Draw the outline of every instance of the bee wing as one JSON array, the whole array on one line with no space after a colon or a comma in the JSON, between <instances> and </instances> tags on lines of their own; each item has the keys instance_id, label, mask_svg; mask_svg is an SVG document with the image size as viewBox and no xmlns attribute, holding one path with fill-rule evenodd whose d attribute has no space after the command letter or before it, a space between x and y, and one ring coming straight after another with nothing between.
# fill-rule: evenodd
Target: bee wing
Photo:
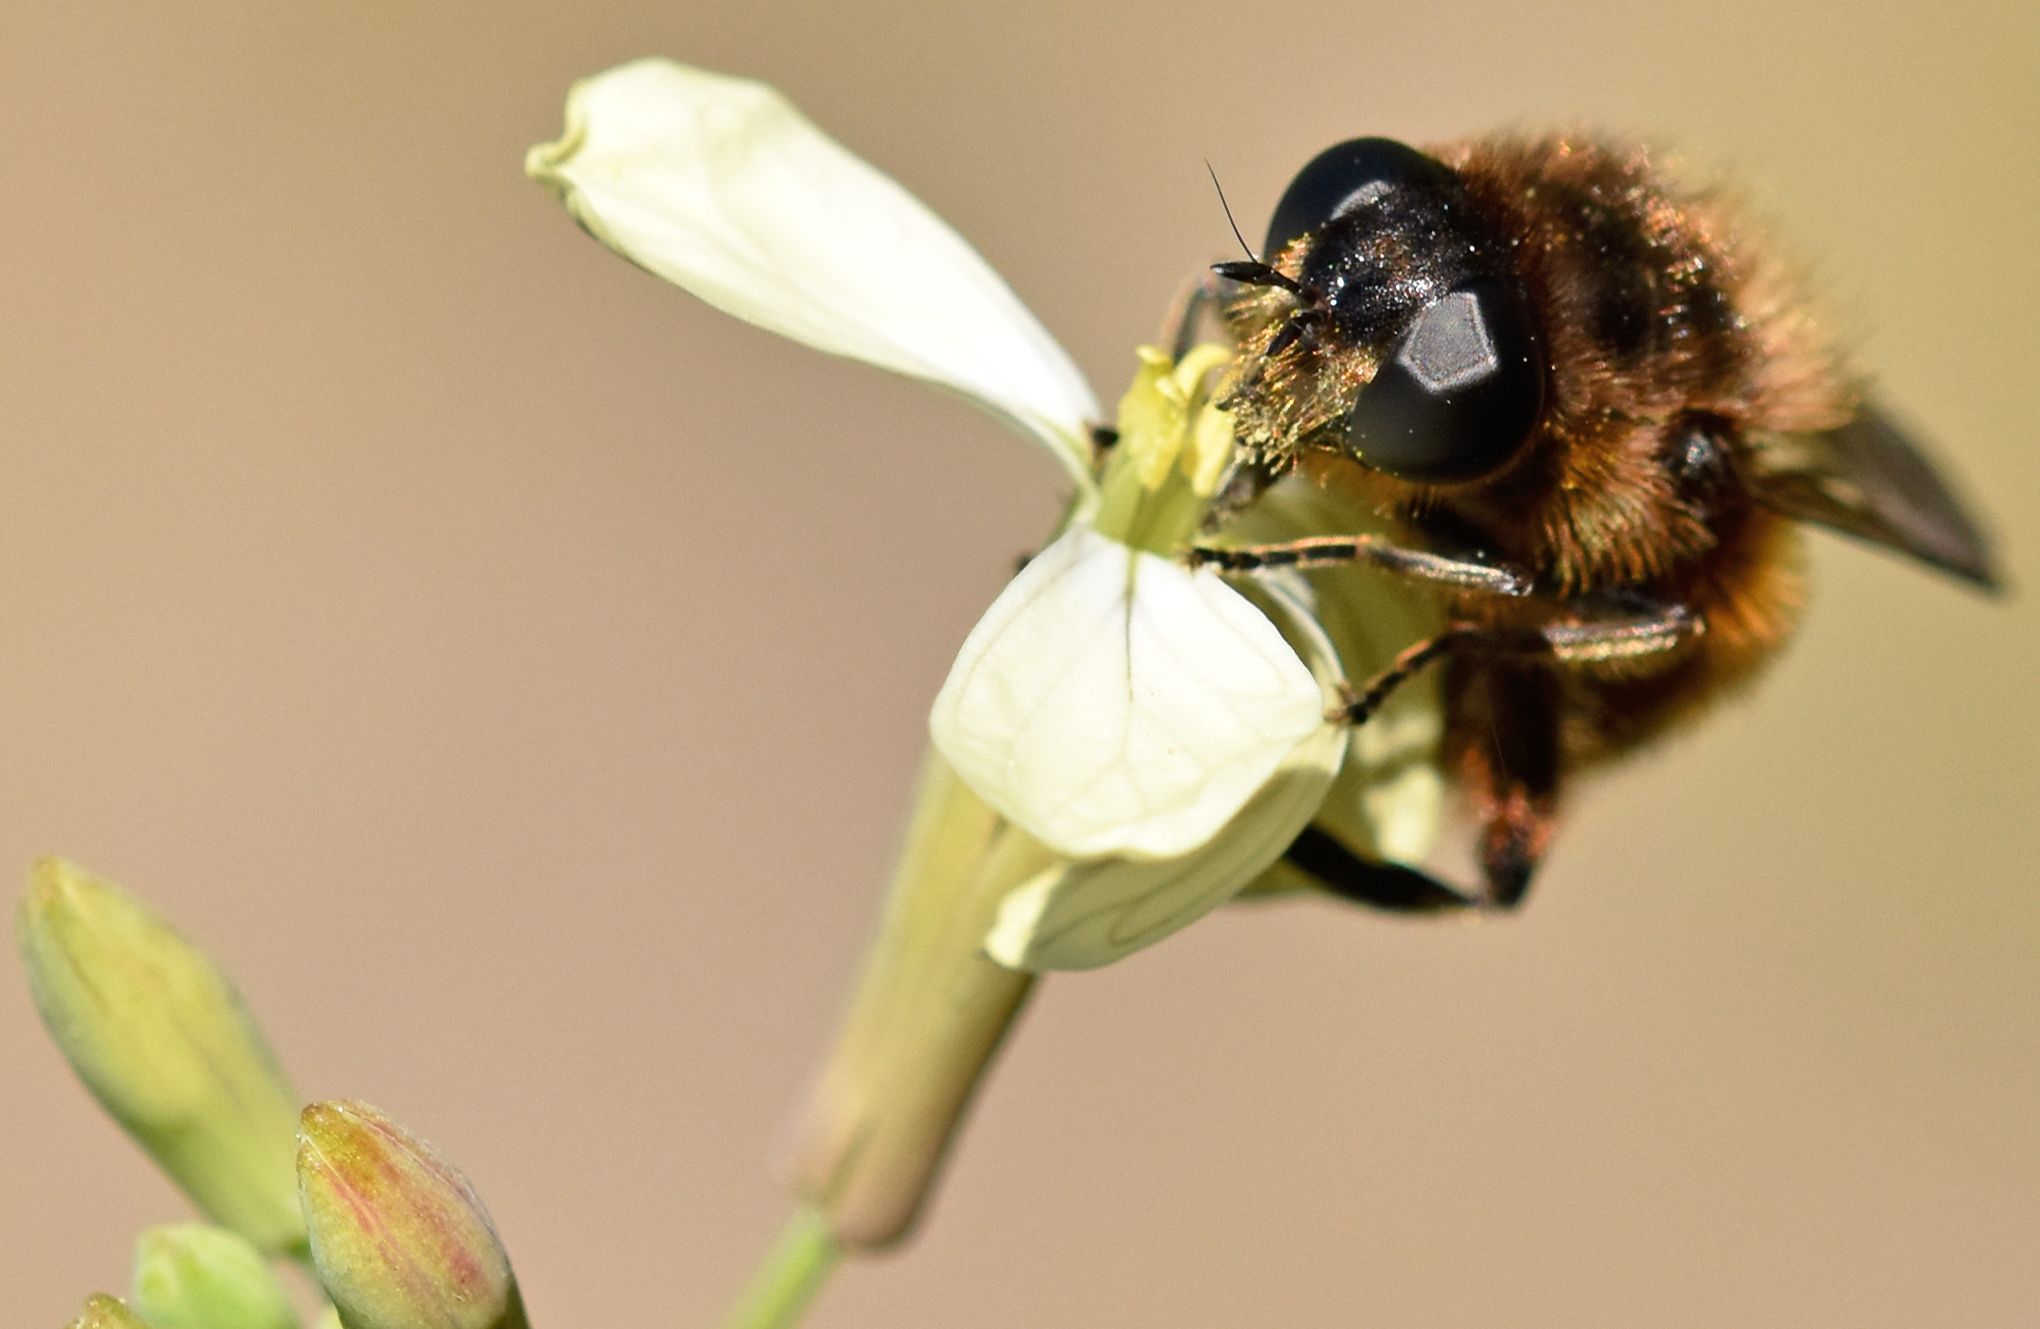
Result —
<instances>
[{"instance_id":1,"label":"bee wing","mask_svg":"<svg viewBox=\"0 0 2040 1329\"><path fill-rule=\"evenodd\" d=\"M1782 438L1757 449L1753 491L1764 505L1796 519L1816 523L1905 554L1989 590L1999 589L1987 541L1931 463L1882 412L1869 407L1845 426L1823 433Z\"/></svg>"}]
</instances>

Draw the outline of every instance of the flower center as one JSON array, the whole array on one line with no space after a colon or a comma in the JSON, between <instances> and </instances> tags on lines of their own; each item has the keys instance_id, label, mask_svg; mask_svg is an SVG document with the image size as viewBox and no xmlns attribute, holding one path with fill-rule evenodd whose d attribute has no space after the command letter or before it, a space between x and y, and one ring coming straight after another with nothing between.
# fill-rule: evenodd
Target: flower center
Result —
<instances>
[{"instance_id":1,"label":"flower center","mask_svg":"<svg viewBox=\"0 0 2040 1329\"><path fill-rule=\"evenodd\" d=\"M1192 349L1179 362L1153 346L1139 348L1140 367L1118 407L1118 442L1104 463L1100 502L1094 524L1099 533L1139 550L1165 555L1175 554L1194 537L1233 459L1234 435L1231 417L1212 402L1211 387L1232 353L1219 345L1205 344Z\"/></svg>"}]
</instances>

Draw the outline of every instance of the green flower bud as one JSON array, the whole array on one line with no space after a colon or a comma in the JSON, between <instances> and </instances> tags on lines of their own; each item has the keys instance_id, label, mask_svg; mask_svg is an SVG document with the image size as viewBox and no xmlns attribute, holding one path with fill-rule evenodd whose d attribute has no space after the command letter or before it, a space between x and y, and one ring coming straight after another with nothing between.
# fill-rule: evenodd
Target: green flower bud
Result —
<instances>
[{"instance_id":1,"label":"green flower bud","mask_svg":"<svg viewBox=\"0 0 2040 1329\"><path fill-rule=\"evenodd\" d=\"M148 1325L118 1299L104 1294L94 1294L87 1301L81 1313L66 1329L151 1329Z\"/></svg>"},{"instance_id":2,"label":"green flower bud","mask_svg":"<svg viewBox=\"0 0 2040 1329\"><path fill-rule=\"evenodd\" d=\"M302 1112L297 1171L316 1272L347 1329L529 1329L507 1257L479 1199L463 1176L374 1108L355 1102L314 1103Z\"/></svg>"},{"instance_id":3,"label":"green flower bud","mask_svg":"<svg viewBox=\"0 0 2040 1329\"><path fill-rule=\"evenodd\" d=\"M261 1253L239 1234L222 1228L193 1224L156 1227L146 1231L138 1238L132 1299L137 1312L155 1329L297 1329L297 1318L284 1292Z\"/></svg>"},{"instance_id":4,"label":"green flower bud","mask_svg":"<svg viewBox=\"0 0 2040 1329\"><path fill-rule=\"evenodd\" d=\"M17 917L20 943L34 999L55 1041L89 1090L206 1214L268 1252L302 1249L303 1231L293 1184L292 1155L297 1098L231 982L212 960L121 888L59 858L38 860Z\"/></svg>"}]
</instances>

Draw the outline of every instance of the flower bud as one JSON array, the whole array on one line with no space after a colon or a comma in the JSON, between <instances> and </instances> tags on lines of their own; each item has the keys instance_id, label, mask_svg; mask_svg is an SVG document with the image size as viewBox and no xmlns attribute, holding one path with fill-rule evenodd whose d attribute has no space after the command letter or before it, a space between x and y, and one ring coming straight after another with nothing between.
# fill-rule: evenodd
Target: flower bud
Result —
<instances>
[{"instance_id":1,"label":"flower bud","mask_svg":"<svg viewBox=\"0 0 2040 1329\"><path fill-rule=\"evenodd\" d=\"M292 1146L297 1098L233 985L211 959L123 889L59 858L38 860L18 914L19 939L32 992L47 1028L87 1088L206 1214L269 1253L302 1248L303 1231L292 1180Z\"/></svg>"},{"instance_id":2,"label":"flower bud","mask_svg":"<svg viewBox=\"0 0 2040 1329\"><path fill-rule=\"evenodd\" d=\"M138 1238L132 1299L136 1311L155 1329L296 1329L297 1318L284 1292L262 1256L246 1239L228 1229L194 1224L154 1227Z\"/></svg>"},{"instance_id":3,"label":"flower bud","mask_svg":"<svg viewBox=\"0 0 2040 1329\"><path fill-rule=\"evenodd\" d=\"M93 1294L87 1301L81 1313L66 1329L151 1329L148 1325L118 1299L104 1294Z\"/></svg>"},{"instance_id":4,"label":"flower bud","mask_svg":"<svg viewBox=\"0 0 2040 1329\"><path fill-rule=\"evenodd\" d=\"M477 1195L461 1174L371 1106L354 1102L314 1103L302 1112L297 1172L316 1273L348 1329L528 1329L509 1261Z\"/></svg>"}]
</instances>

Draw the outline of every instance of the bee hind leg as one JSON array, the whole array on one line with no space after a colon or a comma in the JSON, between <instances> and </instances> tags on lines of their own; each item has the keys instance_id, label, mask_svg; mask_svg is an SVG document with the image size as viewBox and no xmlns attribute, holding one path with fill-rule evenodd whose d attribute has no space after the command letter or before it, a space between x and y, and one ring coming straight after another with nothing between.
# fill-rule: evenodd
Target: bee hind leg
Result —
<instances>
[{"instance_id":1,"label":"bee hind leg","mask_svg":"<svg viewBox=\"0 0 2040 1329\"><path fill-rule=\"evenodd\" d=\"M1556 821L1559 779L1556 679L1543 669L1486 670L1486 676L1470 682L1465 712L1456 718L1451 741L1456 750L1460 782L1473 800L1480 825L1478 843L1479 885L1469 888L1456 887L1418 868L1363 858L1322 827L1310 826L1285 850L1285 860L1330 893L1369 907L1402 913L1431 914L1465 910L1498 911L1517 908L1550 844Z\"/></svg>"},{"instance_id":2,"label":"bee hind leg","mask_svg":"<svg viewBox=\"0 0 2040 1329\"><path fill-rule=\"evenodd\" d=\"M1549 848L1556 823L1561 779L1562 677L1564 665L1646 658L1673 650L1705 631L1704 619L1682 605L1640 606L1618 616L1561 620L1538 628L1509 629L1460 624L1407 648L1362 689L1347 689L1347 703L1332 716L1351 724L1363 724L1400 685L1431 664L1450 660L1455 671L1448 690L1454 701L1447 740L1460 785L1472 801L1480 827L1477 849L1482 881L1476 890L1460 890L1398 865L1370 865L1350 854L1365 869L1328 874L1310 863L1332 861L1321 844L1300 837L1289 858L1339 894L1381 907L1425 911L1456 907L1511 909L1520 903Z\"/></svg>"}]
</instances>

